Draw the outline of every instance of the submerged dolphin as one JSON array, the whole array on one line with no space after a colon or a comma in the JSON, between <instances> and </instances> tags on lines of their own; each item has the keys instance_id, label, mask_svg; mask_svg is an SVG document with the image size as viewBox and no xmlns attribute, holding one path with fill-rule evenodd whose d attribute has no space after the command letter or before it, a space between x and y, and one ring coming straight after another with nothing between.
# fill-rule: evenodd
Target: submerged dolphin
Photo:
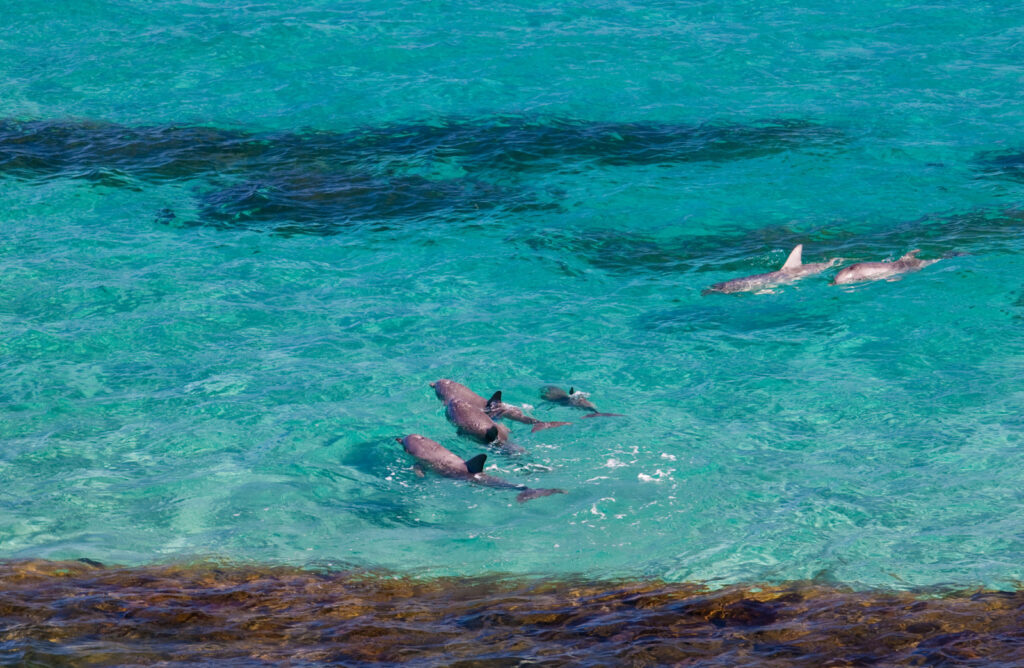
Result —
<instances>
[{"instance_id":1,"label":"submerged dolphin","mask_svg":"<svg viewBox=\"0 0 1024 668\"><path fill-rule=\"evenodd\" d=\"M588 418L602 416L623 416L620 414L599 412L596 406L587 399L588 394L581 392L576 392L572 386L567 394L561 387L550 385L543 387L541 395L543 400L588 411L590 414L583 416Z\"/></svg>"},{"instance_id":2,"label":"submerged dolphin","mask_svg":"<svg viewBox=\"0 0 1024 668\"><path fill-rule=\"evenodd\" d=\"M502 402L502 393L499 389L487 402L485 410L491 418L507 418L519 422L532 425L531 431L534 432L553 427L570 425L570 422L560 421L542 421L530 416L526 415L520 407Z\"/></svg>"},{"instance_id":3,"label":"submerged dolphin","mask_svg":"<svg viewBox=\"0 0 1024 668\"><path fill-rule=\"evenodd\" d=\"M820 273L843 261L837 258L821 263L802 263L802 255L803 245L799 244L791 252L783 266L777 271L735 279L715 284L701 292L705 295L715 292L730 293L749 291L759 291L783 284L794 282L800 279Z\"/></svg>"},{"instance_id":4,"label":"submerged dolphin","mask_svg":"<svg viewBox=\"0 0 1024 668\"><path fill-rule=\"evenodd\" d=\"M543 429L572 424L568 422L545 422L527 415L517 406L503 402L500 390L494 393L490 399L485 399L460 383L447 379L441 379L430 384L434 389L436 394L446 405L455 400L461 401L481 410L493 419L505 418L534 426L531 430L535 432Z\"/></svg>"},{"instance_id":5,"label":"submerged dolphin","mask_svg":"<svg viewBox=\"0 0 1024 668\"><path fill-rule=\"evenodd\" d=\"M851 265L840 270L830 284L835 285L886 279L894 281L899 274L914 272L941 260L939 259L923 260L916 257L920 250L916 249L907 253L896 261L886 262L864 262Z\"/></svg>"},{"instance_id":6,"label":"submerged dolphin","mask_svg":"<svg viewBox=\"0 0 1024 668\"><path fill-rule=\"evenodd\" d=\"M404 450L432 470L446 477L458 479L493 488L521 490L516 499L520 502L554 494L565 494L563 489L532 489L524 485L513 483L482 473L486 455L480 454L468 460L463 460L446 448L433 440L417 434L411 434L401 438L395 439L403 445ZM417 463L417 474L423 475L422 469Z\"/></svg>"}]
</instances>

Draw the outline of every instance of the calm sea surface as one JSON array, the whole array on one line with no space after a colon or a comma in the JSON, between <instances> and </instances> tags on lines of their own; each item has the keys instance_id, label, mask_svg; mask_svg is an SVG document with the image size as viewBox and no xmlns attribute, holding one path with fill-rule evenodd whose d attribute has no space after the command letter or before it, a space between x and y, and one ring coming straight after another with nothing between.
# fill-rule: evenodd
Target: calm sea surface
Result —
<instances>
[{"instance_id":1,"label":"calm sea surface","mask_svg":"<svg viewBox=\"0 0 1024 668\"><path fill-rule=\"evenodd\" d=\"M799 2L240 2L26 0L0 10L0 559L88 559L131 566L213 559L275 566L381 569L419 577L509 574L731 584L809 579L840 586L900 589L948 585L1010 589L1024 577L1024 138L1024 9L1015 3ZM537 432L508 423L525 455L510 458L455 434L428 382L447 377L572 425ZM831 272L765 294L701 295L711 283L777 269L799 242L806 261L895 259L913 248L942 261L894 282L830 287ZM395 436L422 433L465 457L488 451L487 473L532 486L563 488L568 493L518 504L514 494L414 472ZM539 399L546 384L582 389L599 408L625 417L595 418Z\"/></svg>"}]
</instances>

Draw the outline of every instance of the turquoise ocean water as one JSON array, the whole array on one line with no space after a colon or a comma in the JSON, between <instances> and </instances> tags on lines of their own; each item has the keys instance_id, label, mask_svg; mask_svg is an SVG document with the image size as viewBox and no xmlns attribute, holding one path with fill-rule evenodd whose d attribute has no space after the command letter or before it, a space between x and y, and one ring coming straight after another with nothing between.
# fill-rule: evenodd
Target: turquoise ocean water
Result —
<instances>
[{"instance_id":1,"label":"turquoise ocean water","mask_svg":"<svg viewBox=\"0 0 1024 668\"><path fill-rule=\"evenodd\" d=\"M1010 585L1024 578L1024 336L1024 157L1024 10L1012 3L515 2L125 2L30 0L0 8L0 536L0 558L81 558L132 565L211 558L266 564L362 566L428 575L502 573L641 577L733 583L812 578L857 586ZM560 487L569 493L518 505L513 494L415 474L395 436L421 432L466 457L485 450L455 433L427 382L446 377L533 407L535 416L574 424L539 432L510 423L524 457L489 454L488 472L535 487ZM963 252L897 281L836 288L826 274L765 294L701 295L710 283L776 269L798 242L806 259L893 259L916 247L930 258ZM583 389L600 408L626 417L591 419L538 398L547 383Z\"/></svg>"}]
</instances>

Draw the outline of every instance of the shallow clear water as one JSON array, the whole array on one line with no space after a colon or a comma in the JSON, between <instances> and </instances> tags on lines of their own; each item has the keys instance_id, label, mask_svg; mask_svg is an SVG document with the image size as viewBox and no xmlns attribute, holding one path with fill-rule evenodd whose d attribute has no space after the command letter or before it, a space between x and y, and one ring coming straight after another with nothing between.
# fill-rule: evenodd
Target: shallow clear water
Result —
<instances>
[{"instance_id":1,"label":"shallow clear water","mask_svg":"<svg viewBox=\"0 0 1024 668\"><path fill-rule=\"evenodd\" d=\"M211 557L277 564L352 564L434 575L508 572L740 582L811 578L861 585L904 587L950 583L1000 586L1022 578L1024 320L1021 151L1024 11L966 2L919 4L607 3L598 5L366 3L30 2L0 9L0 198L0 557L91 558L128 564ZM565 488L569 493L517 505L513 494L414 473L395 436L423 433L469 458L482 447L457 436L427 383L444 376L534 407L535 416L574 424L537 433L511 422L523 458L490 453L488 472L533 486ZM827 274L765 294L701 295L710 283L777 269L796 243L805 243L805 258L893 259L916 247L932 258L963 252L900 280L834 288ZM590 419L538 399L547 383L582 388L601 409L626 417Z\"/></svg>"}]
</instances>

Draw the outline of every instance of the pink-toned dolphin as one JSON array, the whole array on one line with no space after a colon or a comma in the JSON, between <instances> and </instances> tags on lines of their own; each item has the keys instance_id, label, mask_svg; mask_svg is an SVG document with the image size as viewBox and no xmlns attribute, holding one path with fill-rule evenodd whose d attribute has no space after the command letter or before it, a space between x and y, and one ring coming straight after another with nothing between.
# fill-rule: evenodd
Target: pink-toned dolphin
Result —
<instances>
[{"instance_id":1,"label":"pink-toned dolphin","mask_svg":"<svg viewBox=\"0 0 1024 668\"><path fill-rule=\"evenodd\" d=\"M889 262L862 262L851 265L840 270L830 284L837 285L868 281L883 280L896 280L900 274L915 272L929 265L940 261L940 259L921 260L915 256L921 251L915 248L897 260Z\"/></svg>"},{"instance_id":2,"label":"pink-toned dolphin","mask_svg":"<svg viewBox=\"0 0 1024 668\"><path fill-rule=\"evenodd\" d=\"M802 255L803 245L799 244L791 252L783 266L777 271L735 279L715 284L704 290L702 294L708 294L716 292L725 293L745 292L766 290L779 285L791 283L806 277L818 274L842 262L840 258L818 263L802 263Z\"/></svg>"},{"instance_id":3,"label":"pink-toned dolphin","mask_svg":"<svg viewBox=\"0 0 1024 668\"><path fill-rule=\"evenodd\" d=\"M445 477L464 480L487 487L520 490L516 500L521 502L549 495L567 493L560 489L533 489L521 484L516 484L482 473L487 454L480 454L468 460L462 459L440 444L426 437L416 434L411 434L401 438L395 439L403 445L404 450L417 460L416 470L418 475L423 475L422 464Z\"/></svg>"}]
</instances>

